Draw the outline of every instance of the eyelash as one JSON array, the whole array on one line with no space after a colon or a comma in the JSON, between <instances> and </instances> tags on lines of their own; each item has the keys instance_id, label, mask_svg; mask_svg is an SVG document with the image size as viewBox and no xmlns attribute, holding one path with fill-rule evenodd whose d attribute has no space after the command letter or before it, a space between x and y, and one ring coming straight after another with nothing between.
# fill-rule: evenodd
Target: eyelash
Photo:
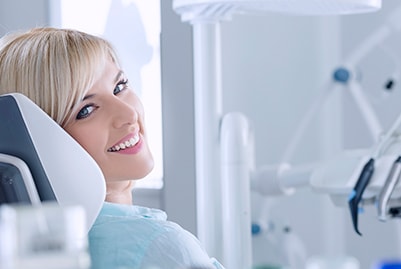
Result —
<instances>
[{"instance_id":1,"label":"eyelash","mask_svg":"<svg viewBox=\"0 0 401 269\"><path fill-rule=\"evenodd\" d=\"M83 107L78 113L76 117L77 121L78 120L86 118L91 115L91 114L94 110L98 108L98 106L95 106L95 105L91 103L92 104L88 104ZM80 114L87 109L88 109L91 108L92 110L83 115Z\"/></svg>"},{"instance_id":2,"label":"eyelash","mask_svg":"<svg viewBox=\"0 0 401 269\"><path fill-rule=\"evenodd\" d=\"M99 107L92 103L84 106L78 113L76 117L77 120L83 119L88 117L91 115L94 110L98 108ZM119 81L113 91L113 94L116 95L120 93L128 88L128 79L124 78ZM82 114L85 110L89 109L90 107L91 111L86 113L87 114ZM115 90L118 89L118 91Z\"/></svg>"},{"instance_id":3,"label":"eyelash","mask_svg":"<svg viewBox=\"0 0 401 269\"><path fill-rule=\"evenodd\" d=\"M113 91L113 95L114 93L115 95L128 88L128 79L124 78L125 79L121 79L117 84ZM119 88L119 90L116 94L116 89Z\"/></svg>"}]
</instances>

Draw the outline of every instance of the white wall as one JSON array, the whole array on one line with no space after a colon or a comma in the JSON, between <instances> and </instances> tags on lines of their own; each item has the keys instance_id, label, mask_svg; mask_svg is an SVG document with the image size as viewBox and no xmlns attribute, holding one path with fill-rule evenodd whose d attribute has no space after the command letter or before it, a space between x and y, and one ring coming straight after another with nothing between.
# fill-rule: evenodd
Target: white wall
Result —
<instances>
[{"instance_id":1,"label":"white wall","mask_svg":"<svg viewBox=\"0 0 401 269\"><path fill-rule=\"evenodd\" d=\"M0 1L0 36L7 32L12 30L23 29L28 29L34 26L44 26L48 24L48 0L37 0L33 1L19 0L15 0L13 1Z\"/></svg>"}]
</instances>

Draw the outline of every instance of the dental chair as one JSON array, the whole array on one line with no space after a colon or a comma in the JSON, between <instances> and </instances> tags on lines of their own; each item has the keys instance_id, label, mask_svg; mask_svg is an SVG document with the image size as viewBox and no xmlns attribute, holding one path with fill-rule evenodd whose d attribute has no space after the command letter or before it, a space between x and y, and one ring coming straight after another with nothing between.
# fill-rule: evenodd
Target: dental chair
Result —
<instances>
[{"instance_id":1,"label":"dental chair","mask_svg":"<svg viewBox=\"0 0 401 269\"><path fill-rule=\"evenodd\" d=\"M57 203L61 206L79 205L85 210L86 220L86 233L91 228L103 204L105 195L105 183L103 175L97 164L85 150L55 122L50 117L28 98L21 94L14 93L0 96L0 206L4 204L19 204L36 206L49 201Z\"/></svg>"}]
</instances>

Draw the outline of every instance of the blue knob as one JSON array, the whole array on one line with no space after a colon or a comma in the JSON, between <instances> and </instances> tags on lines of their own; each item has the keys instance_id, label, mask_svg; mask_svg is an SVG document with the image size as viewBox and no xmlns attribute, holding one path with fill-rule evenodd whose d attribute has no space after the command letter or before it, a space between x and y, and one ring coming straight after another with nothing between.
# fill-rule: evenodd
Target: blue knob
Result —
<instances>
[{"instance_id":1,"label":"blue knob","mask_svg":"<svg viewBox=\"0 0 401 269\"><path fill-rule=\"evenodd\" d=\"M256 235L262 232L260 231L262 230L259 224L253 223L252 224L251 228L252 230L252 235Z\"/></svg>"},{"instance_id":2,"label":"blue knob","mask_svg":"<svg viewBox=\"0 0 401 269\"><path fill-rule=\"evenodd\" d=\"M335 70L333 74L333 79L338 82L346 84L350 78L350 73L348 69L341 67Z\"/></svg>"}]
</instances>

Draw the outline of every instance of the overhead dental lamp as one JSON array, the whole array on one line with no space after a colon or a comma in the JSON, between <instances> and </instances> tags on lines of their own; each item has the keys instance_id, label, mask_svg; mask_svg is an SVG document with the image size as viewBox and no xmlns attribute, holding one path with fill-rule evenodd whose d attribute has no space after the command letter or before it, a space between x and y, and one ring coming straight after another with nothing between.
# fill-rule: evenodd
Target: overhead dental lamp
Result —
<instances>
[{"instance_id":1,"label":"overhead dental lamp","mask_svg":"<svg viewBox=\"0 0 401 269\"><path fill-rule=\"evenodd\" d=\"M243 1L239 0L174 0L173 7L176 12L181 15L183 21L189 21L203 19L209 19L215 16L220 17L229 16L233 13L251 13L272 12L276 12L300 15L340 15L362 13L376 11L381 8L381 0L247 0Z\"/></svg>"}]
</instances>

